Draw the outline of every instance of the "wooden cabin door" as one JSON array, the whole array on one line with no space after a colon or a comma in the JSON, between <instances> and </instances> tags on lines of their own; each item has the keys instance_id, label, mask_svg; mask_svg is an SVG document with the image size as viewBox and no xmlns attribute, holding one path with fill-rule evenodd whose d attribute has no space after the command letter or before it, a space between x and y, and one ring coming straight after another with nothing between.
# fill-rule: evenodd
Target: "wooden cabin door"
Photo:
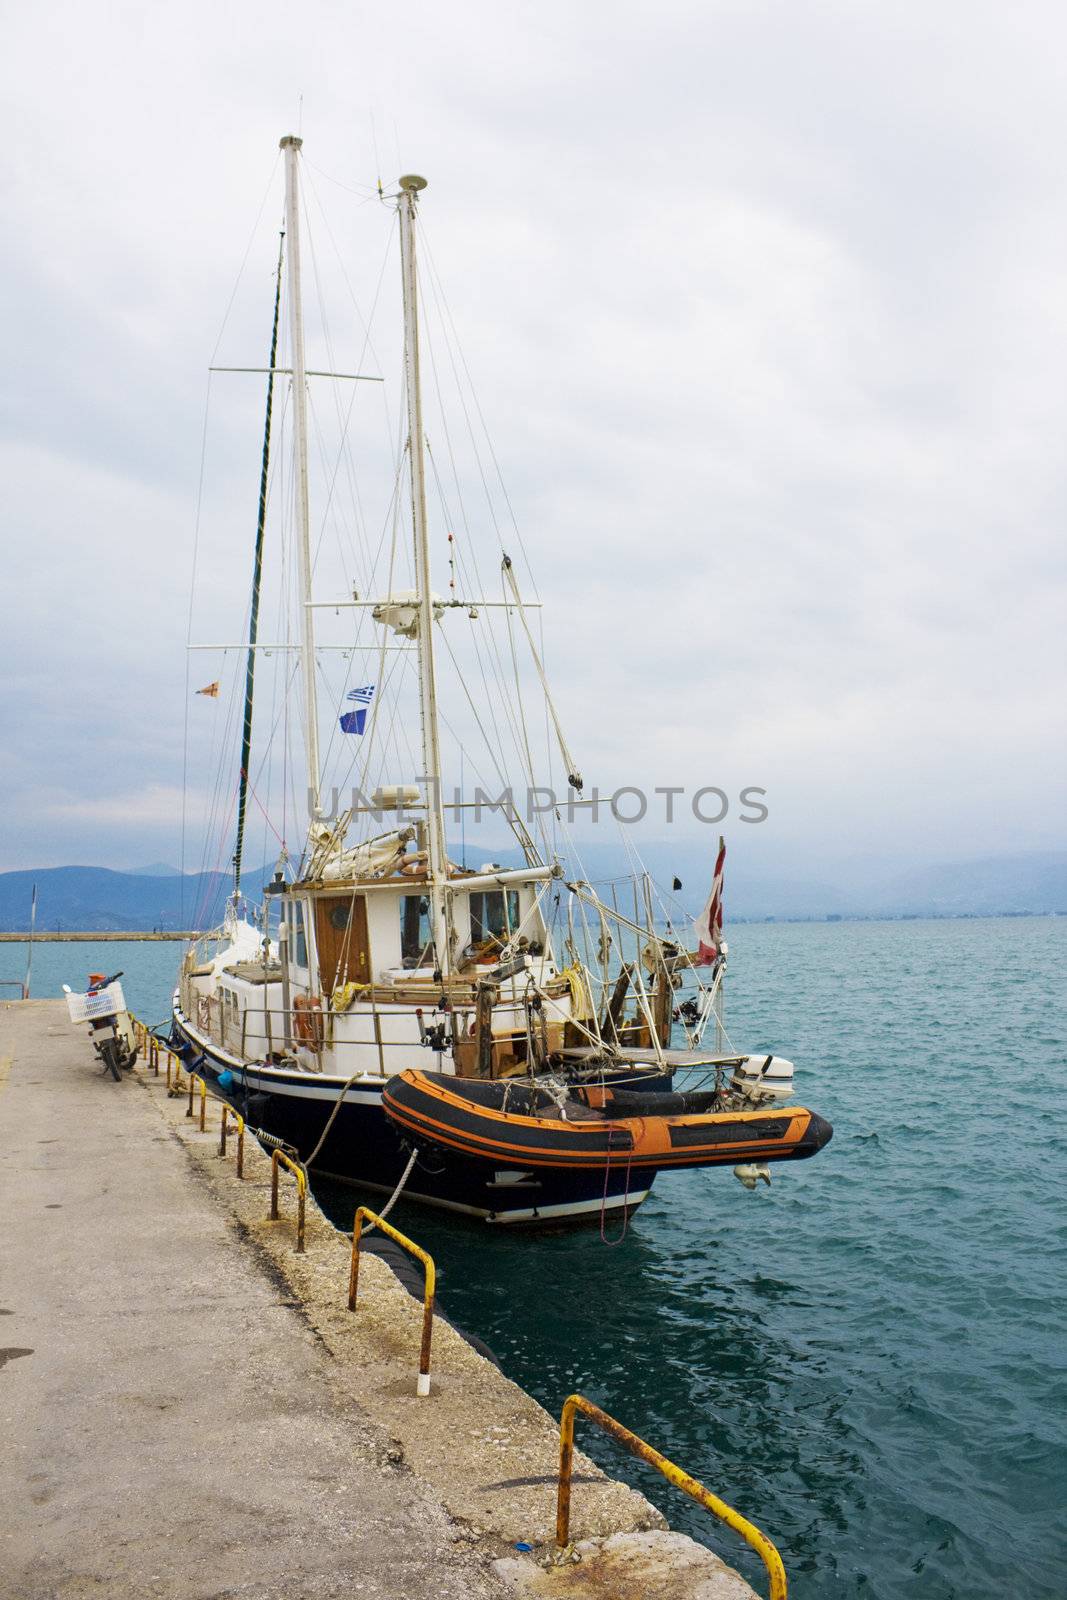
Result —
<instances>
[{"instance_id":1,"label":"wooden cabin door","mask_svg":"<svg viewBox=\"0 0 1067 1600\"><path fill-rule=\"evenodd\" d=\"M319 899L316 903L316 937L319 969L320 991L329 996L336 987L346 982L368 983L370 976L370 966L366 898L362 895Z\"/></svg>"}]
</instances>

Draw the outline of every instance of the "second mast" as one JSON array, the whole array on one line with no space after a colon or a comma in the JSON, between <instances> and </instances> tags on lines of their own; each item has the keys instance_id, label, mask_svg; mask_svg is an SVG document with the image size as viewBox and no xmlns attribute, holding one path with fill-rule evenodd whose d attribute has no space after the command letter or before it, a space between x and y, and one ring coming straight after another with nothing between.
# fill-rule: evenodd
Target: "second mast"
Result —
<instances>
[{"instance_id":1,"label":"second mast","mask_svg":"<svg viewBox=\"0 0 1067 1600\"><path fill-rule=\"evenodd\" d=\"M301 660L304 697L308 798L312 820L319 815L321 781L313 617L311 605L311 571L308 461L307 384L300 274L298 156L303 140L288 135L279 142L285 158L289 301L296 485L295 490L301 611Z\"/></svg>"},{"instance_id":2,"label":"second mast","mask_svg":"<svg viewBox=\"0 0 1067 1600\"><path fill-rule=\"evenodd\" d=\"M409 434L409 463L413 524L415 573L419 617L418 638L420 705L426 790L428 869L436 961L442 973L449 972L451 953L448 932L447 883L448 864L443 815L433 627L434 614L426 508L424 446L420 376L415 231L417 196L426 186L426 179L413 175L401 177L399 206L404 318L405 379Z\"/></svg>"}]
</instances>

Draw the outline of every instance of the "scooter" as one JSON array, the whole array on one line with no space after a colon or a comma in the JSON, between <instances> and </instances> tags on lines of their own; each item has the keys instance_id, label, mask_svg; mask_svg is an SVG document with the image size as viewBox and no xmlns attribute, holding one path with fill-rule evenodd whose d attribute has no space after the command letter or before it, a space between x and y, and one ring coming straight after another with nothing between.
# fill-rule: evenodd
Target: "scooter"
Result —
<instances>
[{"instance_id":1,"label":"scooter","mask_svg":"<svg viewBox=\"0 0 1067 1600\"><path fill-rule=\"evenodd\" d=\"M109 977L98 974L90 974L88 991L84 994L74 993L67 984L63 986L72 1023L88 1022L94 1050L115 1081L121 1081L122 1071L133 1069L138 1053L133 1027L127 1010L121 985L118 981L123 975L121 971Z\"/></svg>"}]
</instances>

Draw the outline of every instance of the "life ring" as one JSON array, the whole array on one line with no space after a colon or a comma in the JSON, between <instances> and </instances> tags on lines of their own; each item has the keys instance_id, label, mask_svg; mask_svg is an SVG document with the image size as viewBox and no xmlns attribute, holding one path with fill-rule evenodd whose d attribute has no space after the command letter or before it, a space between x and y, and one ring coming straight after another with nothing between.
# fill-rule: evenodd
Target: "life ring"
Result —
<instances>
[{"instance_id":1,"label":"life ring","mask_svg":"<svg viewBox=\"0 0 1067 1600\"><path fill-rule=\"evenodd\" d=\"M294 1030L297 1038L309 1048L316 1051L321 1048L323 1040L323 1026L321 998L296 995L293 1002L294 1022Z\"/></svg>"}]
</instances>

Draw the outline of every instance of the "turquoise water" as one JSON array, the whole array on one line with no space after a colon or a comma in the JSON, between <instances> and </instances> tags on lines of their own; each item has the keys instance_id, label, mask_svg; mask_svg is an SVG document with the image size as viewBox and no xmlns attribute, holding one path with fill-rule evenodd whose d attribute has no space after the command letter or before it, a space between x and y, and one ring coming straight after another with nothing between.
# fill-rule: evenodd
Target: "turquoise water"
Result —
<instances>
[{"instance_id":1,"label":"turquoise water","mask_svg":"<svg viewBox=\"0 0 1067 1600\"><path fill-rule=\"evenodd\" d=\"M435 1254L448 1312L491 1345L506 1370L555 1412L571 1389L583 1391L755 1520L781 1548L795 1600L832 1596L1034 1600L1067 1594L1067 1273L1067 1141L1061 1108L1067 1074L1067 920L741 926L732 931L727 1027L736 1046L780 1051L797 1062L800 1097L835 1122L834 1142L812 1162L774 1169L773 1187L745 1193L726 1171L663 1176L619 1244L604 1246L595 1230L515 1236L399 1205L396 1218ZM163 1016L179 946L53 946L35 952L36 995L77 972L127 967L127 994L145 1016ZM651 1472L579 1424L580 1443L658 1502L674 1525L708 1541L765 1592L762 1570L739 1542ZM24 951L0 945L0 976L21 976ZM347 1222L354 1202L333 1195L338 1221Z\"/></svg>"},{"instance_id":2,"label":"turquoise water","mask_svg":"<svg viewBox=\"0 0 1067 1600\"><path fill-rule=\"evenodd\" d=\"M170 999L185 946L182 942L104 941L97 943L36 941L32 951L31 998L38 999L61 997L64 982L74 989L86 989L89 974L95 972L110 975L121 969L124 996L132 1012L151 1025L170 1016ZM27 944L0 942L0 1000L18 998L18 991L9 982L21 984L26 975Z\"/></svg>"}]
</instances>

